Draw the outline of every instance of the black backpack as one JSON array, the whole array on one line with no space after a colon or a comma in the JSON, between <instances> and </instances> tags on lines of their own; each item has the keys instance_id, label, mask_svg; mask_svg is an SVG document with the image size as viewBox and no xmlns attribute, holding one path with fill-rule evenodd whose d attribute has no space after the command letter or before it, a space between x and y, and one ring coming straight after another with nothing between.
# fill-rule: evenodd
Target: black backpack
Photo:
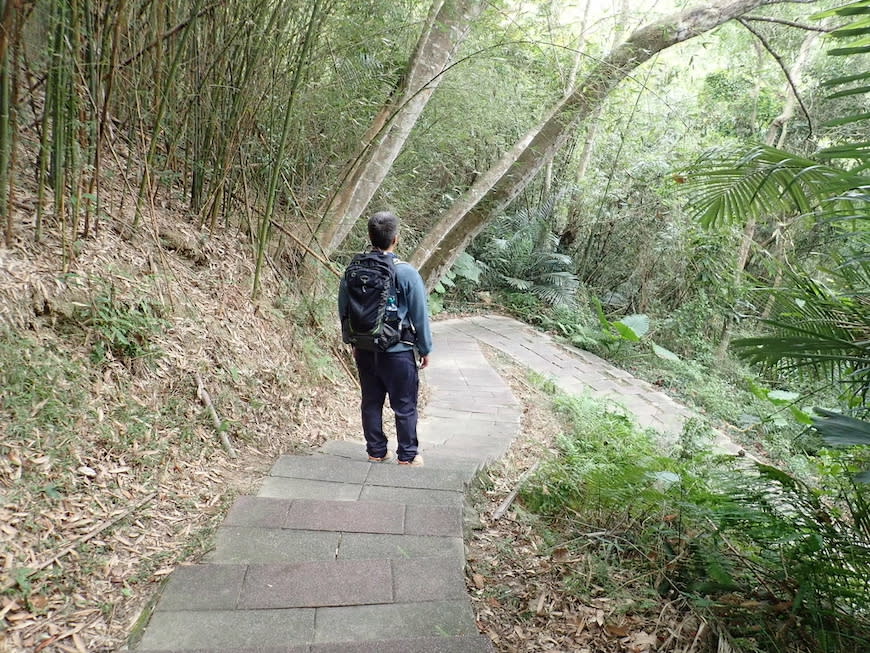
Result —
<instances>
[{"instance_id":1,"label":"black backpack","mask_svg":"<svg viewBox=\"0 0 870 653\"><path fill-rule=\"evenodd\" d=\"M343 341L360 349L375 351L385 351L400 341L401 331L398 319L395 263L391 255L374 251L356 255L345 270L344 278L347 295L347 305L345 314L341 316Z\"/></svg>"}]
</instances>

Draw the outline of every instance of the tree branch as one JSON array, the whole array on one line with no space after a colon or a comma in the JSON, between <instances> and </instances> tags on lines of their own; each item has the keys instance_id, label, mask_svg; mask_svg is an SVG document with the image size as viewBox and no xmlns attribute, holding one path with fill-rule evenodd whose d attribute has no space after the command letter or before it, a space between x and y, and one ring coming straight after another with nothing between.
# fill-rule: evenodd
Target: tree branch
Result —
<instances>
[{"instance_id":1,"label":"tree branch","mask_svg":"<svg viewBox=\"0 0 870 653\"><path fill-rule=\"evenodd\" d=\"M762 45L775 60L784 74L799 105L807 120L809 135L812 136L814 131L811 117L801 97L791 74L781 57L772 47L762 34L749 24L745 18L739 17L736 20L742 25L759 40Z\"/></svg>"},{"instance_id":2,"label":"tree branch","mask_svg":"<svg viewBox=\"0 0 870 653\"><path fill-rule=\"evenodd\" d=\"M805 24L790 20L771 17L759 16L745 16L742 20L757 22L766 22L784 25L808 31L814 31L822 33L830 33L831 29L824 27Z\"/></svg>"}]
</instances>

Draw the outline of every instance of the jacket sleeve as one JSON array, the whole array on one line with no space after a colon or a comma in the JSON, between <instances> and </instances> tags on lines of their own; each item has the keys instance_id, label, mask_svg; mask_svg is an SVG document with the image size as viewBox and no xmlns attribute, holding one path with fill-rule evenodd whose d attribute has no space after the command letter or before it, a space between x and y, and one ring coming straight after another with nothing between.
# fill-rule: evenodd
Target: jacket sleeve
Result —
<instances>
[{"instance_id":1,"label":"jacket sleeve","mask_svg":"<svg viewBox=\"0 0 870 653\"><path fill-rule=\"evenodd\" d=\"M432 339L428 313L428 295L423 281L418 271L409 264L401 264L401 271L397 270L401 275L400 280L407 304L407 317L413 325L417 335L416 346L420 354L424 356L429 354L432 349Z\"/></svg>"}]
</instances>

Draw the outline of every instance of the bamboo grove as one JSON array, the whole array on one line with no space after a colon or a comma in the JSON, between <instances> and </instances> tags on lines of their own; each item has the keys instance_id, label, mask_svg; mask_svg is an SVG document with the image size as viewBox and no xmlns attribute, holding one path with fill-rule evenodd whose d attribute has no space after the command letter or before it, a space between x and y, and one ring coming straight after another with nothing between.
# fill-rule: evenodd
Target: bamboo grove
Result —
<instances>
[{"instance_id":1,"label":"bamboo grove","mask_svg":"<svg viewBox=\"0 0 870 653\"><path fill-rule=\"evenodd\" d=\"M7 0L2 6L0 107L0 190L5 242L9 247L26 229L37 243L50 234L61 243L65 269L76 252L76 241L98 233L108 223L138 227L162 190L184 188L183 200L194 219L208 228L240 228L259 244L258 257L270 235L270 219L286 202L310 201L285 189L315 188L330 169L307 152L305 128L299 117L318 113L299 99L302 82L314 78L325 81L341 56L320 46L331 7L326 3L129 0ZM32 220L15 220L16 211L34 215ZM308 93L307 101L315 106L324 99ZM304 214L305 206L297 205L296 214ZM24 200L36 196L36 207Z\"/></svg>"}]
</instances>

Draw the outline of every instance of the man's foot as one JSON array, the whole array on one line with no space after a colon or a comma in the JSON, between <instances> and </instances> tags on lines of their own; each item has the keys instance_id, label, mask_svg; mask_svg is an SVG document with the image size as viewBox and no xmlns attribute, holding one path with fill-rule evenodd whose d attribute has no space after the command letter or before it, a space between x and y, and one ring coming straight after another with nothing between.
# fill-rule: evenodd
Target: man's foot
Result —
<instances>
[{"instance_id":1,"label":"man's foot","mask_svg":"<svg viewBox=\"0 0 870 653\"><path fill-rule=\"evenodd\" d=\"M368 456L368 461L371 462L381 463L382 462L387 462L393 459L393 455L391 451L387 451L383 457Z\"/></svg>"},{"instance_id":2,"label":"man's foot","mask_svg":"<svg viewBox=\"0 0 870 653\"><path fill-rule=\"evenodd\" d=\"M416 466L423 466L424 462L421 455L417 454L413 459L409 461L405 461L399 460L398 463L399 465Z\"/></svg>"}]
</instances>

